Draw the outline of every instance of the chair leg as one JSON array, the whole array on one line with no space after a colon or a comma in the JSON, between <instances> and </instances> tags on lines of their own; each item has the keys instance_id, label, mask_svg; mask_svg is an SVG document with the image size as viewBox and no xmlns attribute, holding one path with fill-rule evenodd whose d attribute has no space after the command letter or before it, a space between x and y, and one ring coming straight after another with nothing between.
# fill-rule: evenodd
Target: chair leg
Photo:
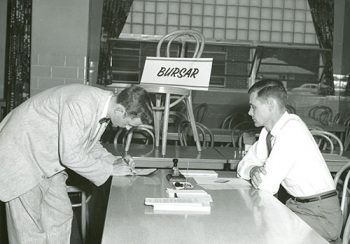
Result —
<instances>
[{"instance_id":1,"label":"chair leg","mask_svg":"<svg viewBox=\"0 0 350 244\"><path fill-rule=\"evenodd\" d=\"M201 147L199 138L198 134L195 120L193 112L192 105L191 96L189 96L188 98L187 96L186 102L187 110L189 117L193 133L194 140L195 140L198 152L202 151L201 150Z\"/></svg>"},{"instance_id":2,"label":"chair leg","mask_svg":"<svg viewBox=\"0 0 350 244\"><path fill-rule=\"evenodd\" d=\"M154 113L154 121L155 139L155 146L158 147L159 147L160 135L160 124L162 112L160 110L156 110ZM161 97L160 95L156 95L156 107L160 107L161 105Z\"/></svg>"},{"instance_id":3,"label":"chair leg","mask_svg":"<svg viewBox=\"0 0 350 244\"><path fill-rule=\"evenodd\" d=\"M82 191L81 196L81 226L82 238L82 242L85 243L86 241L86 225L87 221L86 216L87 208L86 195L84 191Z\"/></svg>"},{"instance_id":4,"label":"chair leg","mask_svg":"<svg viewBox=\"0 0 350 244\"><path fill-rule=\"evenodd\" d=\"M133 136L133 132L131 131L127 131L129 132L125 132L127 133L127 137L126 139L124 153L127 154L130 148L131 142Z\"/></svg>"},{"instance_id":5,"label":"chair leg","mask_svg":"<svg viewBox=\"0 0 350 244\"><path fill-rule=\"evenodd\" d=\"M162 140L162 155L165 156L166 154L167 135L168 131L168 122L169 118L170 100L170 95L171 94L167 93L165 98L164 111L163 123Z\"/></svg>"}]
</instances>

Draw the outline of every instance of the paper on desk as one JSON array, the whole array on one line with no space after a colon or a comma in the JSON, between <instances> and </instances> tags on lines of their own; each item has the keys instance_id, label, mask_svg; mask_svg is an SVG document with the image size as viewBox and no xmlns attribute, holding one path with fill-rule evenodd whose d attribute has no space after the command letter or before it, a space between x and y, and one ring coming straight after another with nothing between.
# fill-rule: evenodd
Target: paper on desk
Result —
<instances>
[{"instance_id":1,"label":"paper on desk","mask_svg":"<svg viewBox=\"0 0 350 244\"><path fill-rule=\"evenodd\" d=\"M146 168L144 169L135 169L134 171L134 175L141 176L146 176L151 174L157 170L156 168ZM115 174L112 173L113 176L130 176L131 171L130 173L129 171L127 175L123 175Z\"/></svg>"},{"instance_id":2,"label":"paper on desk","mask_svg":"<svg viewBox=\"0 0 350 244\"><path fill-rule=\"evenodd\" d=\"M146 176L151 174L157 170L156 168L147 168L143 169L135 169L135 175L142 176Z\"/></svg>"},{"instance_id":3,"label":"paper on desk","mask_svg":"<svg viewBox=\"0 0 350 244\"><path fill-rule=\"evenodd\" d=\"M194 179L197 183L199 185L205 189L210 190L216 190L231 189L235 189L250 188L251 187L250 183L242 179L238 178L222 178L202 177L194 177Z\"/></svg>"}]
</instances>

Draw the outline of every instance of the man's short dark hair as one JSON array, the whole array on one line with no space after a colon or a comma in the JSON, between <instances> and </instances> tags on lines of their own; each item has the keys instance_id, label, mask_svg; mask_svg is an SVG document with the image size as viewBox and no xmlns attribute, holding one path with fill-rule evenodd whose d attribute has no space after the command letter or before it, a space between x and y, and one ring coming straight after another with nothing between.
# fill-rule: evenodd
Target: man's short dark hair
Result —
<instances>
[{"instance_id":1,"label":"man's short dark hair","mask_svg":"<svg viewBox=\"0 0 350 244\"><path fill-rule=\"evenodd\" d=\"M266 100L267 98L272 97L276 99L280 104L282 106L286 106L287 102L287 92L282 82L278 80L268 79L264 79L255 83L249 88L248 93L249 94L256 92L258 97Z\"/></svg>"},{"instance_id":2,"label":"man's short dark hair","mask_svg":"<svg viewBox=\"0 0 350 244\"><path fill-rule=\"evenodd\" d=\"M118 94L116 102L124 106L129 116L134 117L139 117L144 124L148 124L152 123L153 119L153 116L151 104L151 100L149 95L145 89L139 86L135 86L133 85L123 90Z\"/></svg>"}]
</instances>

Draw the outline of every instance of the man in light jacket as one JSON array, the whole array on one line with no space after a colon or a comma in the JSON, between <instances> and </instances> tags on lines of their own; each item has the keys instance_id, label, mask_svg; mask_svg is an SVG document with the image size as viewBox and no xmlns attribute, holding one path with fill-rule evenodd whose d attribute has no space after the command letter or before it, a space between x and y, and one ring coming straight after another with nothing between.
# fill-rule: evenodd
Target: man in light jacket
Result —
<instances>
[{"instance_id":1,"label":"man in light jacket","mask_svg":"<svg viewBox=\"0 0 350 244\"><path fill-rule=\"evenodd\" d=\"M132 174L131 167L105 150L99 142L100 137L109 121L115 126L124 127L135 126L153 121L149 95L142 87L132 86L123 90L116 96L112 92L94 87L77 84L72 84L51 88L30 98L8 114L0 124L0 200L5 202L6 207L9 241L14 244L29 243L37 244L44 243L66 244L70 242L71 224L73 215L70 200L66 191L66 184L67 174L64 169L69 168L99 186L103 184L111 175L125 175Z\"/></svg>"}]
</instances>

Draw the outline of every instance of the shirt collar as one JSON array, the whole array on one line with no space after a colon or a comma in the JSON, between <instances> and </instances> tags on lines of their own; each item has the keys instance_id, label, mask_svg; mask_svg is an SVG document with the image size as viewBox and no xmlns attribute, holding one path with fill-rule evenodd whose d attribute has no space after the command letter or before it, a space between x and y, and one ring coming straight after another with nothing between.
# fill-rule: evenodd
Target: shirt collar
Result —
<instances>
[{"instance_id":1,"label":"shirt collar","mask_svg":"<svg viewBox=\"0 0 350 244\"><path fill-rule=\"evenodd\" d=\"M107 116L108 110L109 105L113 96L114 95L110 95L107 100L103 109L103 111L101 117L103 118Z\"/></svg>"},{"instance_id":2,"label":"shirt collar","mask_svg":"<svg viewBox=\"0 0 350 244\"><path fill-rule=\"evenodd\" d=\"M284 113L281 117L273 127L271 131L271 134L274 138L277 134L278 135L279 132L283 127L289 119L289 114L288 112L284 112Z\"/></svg>"}]
</instances>

